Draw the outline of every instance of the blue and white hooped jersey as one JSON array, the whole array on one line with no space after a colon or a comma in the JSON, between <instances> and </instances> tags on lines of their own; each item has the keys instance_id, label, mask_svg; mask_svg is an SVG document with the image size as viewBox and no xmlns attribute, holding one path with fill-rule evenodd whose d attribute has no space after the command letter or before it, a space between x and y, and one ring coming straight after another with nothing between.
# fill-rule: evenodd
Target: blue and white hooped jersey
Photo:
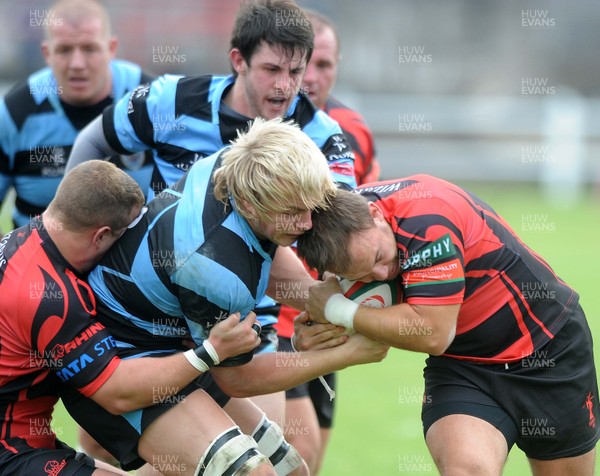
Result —
<instances>
[{"instance_id":1,"label":"blue and white hooped jersey","mask_svg":"<svg viewBox=\"0 0 600 476\"><path fill-rule=\"evenodd\" d=\"M16 191L16 206L13 218L17 227L28 223L31 217L42 212L52 199L62 178L72 146L79 131L106 107L144 83L150 81L152 77L144 73L138 65L122 60L113 60L110 65L112 76L112 92L110 97L96 106L77 108L71 105L68 109L60 100L59 88L50 68L45 68L34 73L25 81L15 86L0 102L0 200L2 200L12 185ZM150 181L153 167L151 154L136 154L135 156L110 158L114 163L132 176L146 190Z\"/></svg>"},{"instance_id":2,"label":"blue and white hooped jersey","mask_svg":"<svg viewBox=\"0 0 600 476\"><path fill-rule=\"evenodd\" d=\"M119 343L122 355L134 354L138 356L184 350L183 339L192 338L197 345L206 338L211 326L238 310L244 318L265 294L276 245L269 241L260 241L245 220L230 203L226 204L214 198L212 176L214 169L220 162L220 152L193 165L185 176L170 188L166 189L148 204L148 210L137 225L126 232L90 274L89 281L98 299L99 320L105 324ZM239 363L251 359L251 353L233 360Z\"/></svg>"},{"instance_id":3,"label":"blue and white hooped jersey","mask_svg":"<svg viewBox=\"0 0 600 476\"><path fill-rule=\"evenodd\" d=\"M222 104L222 99L235 80L234 76L215 76L209 75L188 77L165 74L148 85L141 86L104 112L103 125L106 138L113 149L123 153L152 149L157 167L149 194L158 193L167 186L177 181L193 163L218 151L237 137L237 131L247 129L251 119L230 110ZM284 119L295 121L302 129L322 150L329 164L334 181L353 187L356 185L353 166L354 156L351 148L338 124L325 113L314 106L304 94L300 93L292 103Z\"/></svg>"}]
</instances>

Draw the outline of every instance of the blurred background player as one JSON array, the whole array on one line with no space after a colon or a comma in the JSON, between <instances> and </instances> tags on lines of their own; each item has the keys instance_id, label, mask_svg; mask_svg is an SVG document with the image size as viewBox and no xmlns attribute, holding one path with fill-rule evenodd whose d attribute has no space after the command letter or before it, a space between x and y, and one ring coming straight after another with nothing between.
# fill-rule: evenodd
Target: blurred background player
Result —
<instances>
[{"instance_id":1,"label":"blurred background player","mask_svg":"<svg viewBox=\"0 0 600 476\"><path fill-rule=\"evenodd\" d=\"M77 133L116 99L151 79L138 65L122 60L116 60L117 40L112 34L109 16L105 8L95 0L59 0L48 9L41 50L48 67L31 74L27 79L13 88L0 103L0 200L4 200L12 186L16 191L16 200L13 215L13 226L24 226L33 217L42 213L53 197L63 176L70 151ZM150 181L152 168L151 154L141 153L129 157L117 156L110 159L130 175L146 190Z\"/></svg>"},{"instance_id":2,"label":"blurred background player","mask_svg":"<svg viewBox=\"0 0 600 476\"><path fill-rule=\"evenodd\" d=\"M375 156L375 148L372 134L361 115L341 103L330 95L336 81L340 57L339 38L333 23L326 17L315 11L305 10L314 30L314 49L303 78L303 89L316 106L338 122L353 150L355 159L354 168L357 185L378 180L380 168ZM284 425L288 441L292 442L304 458L311 470L311 474L317 474L321 466L333 423L334 401L321 381L317 379L286 391L286 404ZM277 326L280 350L292 351L290 340L293 333L293 318L299 313L294 309L282 304ZM324 377L330 389L335 390L335 374L329 374ZM316 278L318 274L314 270L310 273Z\"/></svg>"}]
</instances>

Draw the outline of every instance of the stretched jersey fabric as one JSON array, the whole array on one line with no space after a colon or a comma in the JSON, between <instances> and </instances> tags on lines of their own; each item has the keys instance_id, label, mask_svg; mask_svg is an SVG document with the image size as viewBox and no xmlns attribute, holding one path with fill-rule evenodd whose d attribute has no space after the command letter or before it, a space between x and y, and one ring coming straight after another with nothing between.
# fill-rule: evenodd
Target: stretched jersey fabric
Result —
<instances>
[{"instance_id":1,"label":"stretched jersey fabric","mask_svg":"<svg viewBox=\"0 0 600 476\"><path fill-rule=\"evenodd\" d=\"M353 150L355 159L354 164L354 169L356 181L358 185L379 180L380 170L380 166L375 156L375 148L372 134L363 117L357 112L349 108L333 97L329 96L325 105L324 111L339 124L343 132L350 144Z\"/></svg>"},{"instance_id":2,"label":"stretched jersey fabric","mask_svg":"<svg viewBox=\"0 0 600 476\"><path fill-rule=\"evenodd\" d=\"M164 191L148 204L148 210L137 225L125 233L90 274L89 281L99 301L100 319L113 334L118 343L121 355L155 355L184 350L183 339L191 337L198 346L206 338L211 327L237 310L245 317L265 293L276 245L269 241L259 241L244 218L237 211L234 203L225 204L214 198L212 179L213 170L220 164L220 152L194 164L179 182ZM229 360L228 364L240 364L250 360L252 352L238 358Z\"/></svg>"},{"instance_id":3,"label":"stretched jersey fabric","mask_svg":"<svg viewBox=\"0 0 600 476\"><path fill-rule=\"evenodd\" d=\"M375 157L375 150L372 134L361 115L330 96L326 102L324 110L328 115L338 122L346 138L352 147L354 155L354 171L357 184L373 182L379 180L380 167ZM281 304L277 322L275 326L279 336L290 338L294 332L293 319L299 312L295 309ZM317 271L308 269L309 273L316 279Z\"/></svg>"},{"instance_id":4,"label":"stretched jersey fabric","mask_svg":"<svg viewBox=\"0 0 600 476\"><path fill-rule=\"evenodd\" d=\"M549 342L568 320L570 312L579 300L577 293L560 280L546 262L522 242L508 224L487 204L475 196L455 185L427 175L416 175L411 177L365 185L355 189L382 210L395 235L398 247L405 301L414 305L436 305L461 304L457 323L456 336L444 356L475 362L500 363L516 361L536 351Z\"/></svg>"},{"instance_id":5,"label":"stretched jersey fabric","mask_svg":"<svg viewBox=\"0 0 600 476\"><path fill-rule=\"evenodd\" d=\"M135 64L120 60L115 60L110 63L113 85L111 96L96 106L88 107L69 106L61 102L56 81L50 68L43 69L33 74L24 82L15 86L0 103L0 201L12 185L16 191L16 205L13 217L16 226L26 225L32 216L40 214L53 198L64 171L72 146L79 131L113 102L113 98L120 98L140 84L152 79ZM129 157L114 156L111 161L131 175L145 191L149 186L153 167L151 154L140 153Z\"/></svg>"},{"instance_id":6,"label":"stretched jersey fabric","mask_svg":"<svg viewBox=\"0 0 600 476\"><path fill-rule=\"evenodd\" d=\"M234 76L215 76L209 75L188 77L165 75L155 80L149 85L141 86L103 113L103 126L107 141L114 150L126 153L152 149L157 168L154 175L149 196L160 191L177 181L193 163L216 152L226 146L237 137L237 130L247 130L250 119L230 109L222 103L222 99L235 80ZM321 111L317 110L304 94L299 94L290 106L285 118L296 122L309 137L320 147L328 161L334 181L354 187L353 162L353 153L338 124Z\"/></svg>"},{"instance_id":7,"label":"stretched jersey fabric","mask_svg":"<svg viewBox=\"0 0 600 476\"><path fill-rule=\"evenodd\" d=\"M78 389L83 395L90 396L112 375L119 362L114 341L103 325L96 321L95 299L89 287L64 259L50 238L41 221L36 217L28 227L19 228L5 235L0 243L0 451L15 452L5 440L20 436L33 448L54 448L55 436L51 426L53 408L58 398L58 384L66 384Z\"/></svg>"}]
</instances>

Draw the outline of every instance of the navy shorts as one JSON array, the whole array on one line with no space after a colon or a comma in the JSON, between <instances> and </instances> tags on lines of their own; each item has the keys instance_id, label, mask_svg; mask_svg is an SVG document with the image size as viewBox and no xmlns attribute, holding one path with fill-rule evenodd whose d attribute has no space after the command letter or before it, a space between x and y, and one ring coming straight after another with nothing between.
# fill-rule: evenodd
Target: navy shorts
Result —
<instances>
[{"instance_id":1,"label":"navy shorts","mask_svg":"<svg viewBox=\"0 0 600 476\"><path fill-rule=\"evenodd\" d=\"M95 469L95 463L93 459L83 453L77 452L72 448L56 439L56 448L32 448L23 438L9 438L0 444L0 475L11 475L44 476L56 474L63 476L91 476Z\"/></svg>"},{"instance_id":2,"label":"navy shorts","mask_svg":"<svg viewBox=\"0 0 600 476\"><path fill-rule=\"evenodd\" d=\"M511 363L494 365L476 364L443 357L428 357L424 371L425 385L422 413L424 434L436 420L452 414L465 414L477 417L489 422L501 431L506 439L509 450L514 443L531 459L550 460L581 455L593 449L599 438L600 426L598 419L598 388L592 346L592 337L583 312L578 305L568 320L551 341L533 354Z\"/></svg>"},{"instance_id":3,"label":"navy shorts","mask_svg":"<svg viewBox=\"0 0 600 476\"><path fill-rule=\"evenodd\" d=\"M139 455L137 451L138 443L141 435L150 424L164 413L174 406L184 401L186 396L200 389L205 391L222 407L231 399L217 386L209 372L202 375L175 395L171 396L156 394L156 405L122 415L113 415L92 400L84 396L69 386L61 386L61 397L65 407L76 422L94 438L98 443L118 460L124 470L129 471L141 467L145 462Z\"/></svg>"},{"instance_id":4,"label":"navy shorts","mask_svg":"<svg viewBox=\"0 0 600 476\"><path fill-rule=\"evenodd\" d=\"M330 399L329 393L319 379L315 379L287 390L286 391L286 399L294 399L309 396L315 409L320 428L331 428L333 424L334 404L334 400ZM290 339L279 336L279 350L285 352L293 352ZM336 385L336 376L334 372L323 376L330 388L335 391Z\"/></svg>"}]
</instances>

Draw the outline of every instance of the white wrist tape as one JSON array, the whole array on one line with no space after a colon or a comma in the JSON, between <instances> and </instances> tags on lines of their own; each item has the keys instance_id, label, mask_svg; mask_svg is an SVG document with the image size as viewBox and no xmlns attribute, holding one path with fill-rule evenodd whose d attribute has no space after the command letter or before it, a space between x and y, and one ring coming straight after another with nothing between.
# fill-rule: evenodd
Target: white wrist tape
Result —
<instances>
[{"instance_id":1,"label":"white wrist tape","mask_svg":"<svg viewBox=\"0 0 600 476\"><path fill-rule=\"evenodd\" d=\"M359 304L347 298L342 293L335 293L327 301L324 310L325 317L330 323L344 327L349 329L353 329L353 323L354 317L358 309Z\"/></svg>"},{"instance_id":2,"label":"white wrist tape","mask_svg":"<svg viewBox=\"0 0 600 476\"><path fill-rule=\"evenodd\" d=\"M184 352L183 354L192 366L198 370L198 371L203 373L208 371L209 367L207 363L197 356L193 349Z\"/></svg>"},{"instance_id":3,"label":"white wrist tape","mask_svg":"<svg viewBox=\"0 0 600 476\"><path fill-rule=\"evenodd\" d=\"M202 344L209 355L213 361L214 365L219 365L220 361L219 357L214 347L209 341L208 339L205 339Z\"/></svg>"}]
</instances>

